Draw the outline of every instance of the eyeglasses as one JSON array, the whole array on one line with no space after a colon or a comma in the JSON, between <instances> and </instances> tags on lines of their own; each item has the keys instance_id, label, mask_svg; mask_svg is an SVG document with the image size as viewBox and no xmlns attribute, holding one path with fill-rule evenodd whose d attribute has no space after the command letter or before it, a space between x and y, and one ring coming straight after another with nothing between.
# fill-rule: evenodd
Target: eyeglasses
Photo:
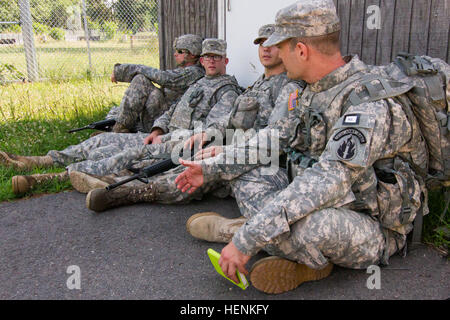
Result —
<instances>
[{"instance_id":1,"label":"eyeglasses","mask_svg":"<svg viewBox=\"0 0 450 320\"><path fill-rule=\"evenodd\" d=\"M177 48L176 53L181 54L188 54L191 53L187 50L183 49L178 49Z\"/></svg>"},{"instance_id":2,"label":"eyeglasses","mask_svg":"<svg viewBox=\"0 0 450 320\"><path fill-rule=\"evenodd\" d=\"M205 55L201 57L206 61L213 61L217 62L222 60L223 57L218 55Z\"/></svg>"}]
</instances>

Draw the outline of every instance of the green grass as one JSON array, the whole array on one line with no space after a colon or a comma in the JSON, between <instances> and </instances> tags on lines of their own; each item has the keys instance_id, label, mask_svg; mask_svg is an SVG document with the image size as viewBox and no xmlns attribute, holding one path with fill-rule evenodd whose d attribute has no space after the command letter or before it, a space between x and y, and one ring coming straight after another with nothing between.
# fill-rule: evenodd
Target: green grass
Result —
<instances>
[{"instance_id":1,"label":"green grass","mask_svg":"<svg viewBox=\"0 0 450 320\"><path fill-rule=\"evenodd\" d=\"M134 41L132 47L130 42L124 42L115 40L107 41L90 41L92 70L88 72L89 68L89 61L87 50L86 42L82 41L73 42L59 41L52 40L45 43L40 43L36 40L36 56L39 68L39 74L41 78L54 80L61 79L83 79L87 74L95 76L109 76L115 63L125 63L142 64L155 67L159 67L159 49L157 36L149 40L143 41ZM27 72L25 53L23 45L13 45L11 46L0 46L0 63L12 65L25 76ZM12 74L6 80L14 80Z\"/></svg>"},{"instance_id":2,"label":"green grass","mask_svg":"<svg viewBox=\"0 0 450 320\"><path fill-rule=\"evenodd\" d=\"M0 150L23 155L44 155L51 150L61 150L70 145L77 144L87 139L93 131L91 130L70 134L66 132L74 128L81 127L91 122L103 119L111 107L119 104L128 84L112 84L107 77L90 80L75 80L63 82L46 82L15 84L0 87ZM42 169L36 169L32 171L20 171L0 165L0 201L11 200L23 197L12 194L11 178L16 175L65 171L64 168ZM36 189L24 196L46 192L53 193L72 188L69 182L52 182Z\"/></svg>"}]
</instances>

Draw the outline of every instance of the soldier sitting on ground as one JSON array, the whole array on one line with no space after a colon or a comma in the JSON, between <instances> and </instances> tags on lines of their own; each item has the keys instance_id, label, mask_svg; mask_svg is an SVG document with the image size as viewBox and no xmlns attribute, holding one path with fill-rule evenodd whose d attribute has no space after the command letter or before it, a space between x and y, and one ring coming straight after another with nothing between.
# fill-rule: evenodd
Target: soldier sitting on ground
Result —
<instances>
[{"instance_id":1,"label":"soldier sitting on ground","mask_svg":"<svg viewBox=\"0 0 450 320\"><path fill-rule=\"evenodd\" d=\"M177 67L176 69L165 71L143 65L129 64L115 64L111 77L111 82L129 82L130 84L126 91L119 107L112 108L106 118L114 118L116 122L112 132L121 133L135 132L139 131L148 133L152 127L155 120L160 116L173 104L178 100L191 85L204 76L205 72L199 61L199 57L201 53L203 38L197 35L188 34L179 37L175 39L173 47L174 51L174 56ZM153 83L158 84L162 88L157 88Z\"/></svg>"},{"instance_id":2,"label":"soldier sitting on ground","mask_svg":"<svg viewBox=\"0 0 450 320\"><path fill-rule=\"evenodd\" d=\"M419 173L428 167L427 148L421 134L417 119L412 114L410 104L404 103L404 91L411 86L393 82L390 93L397 92L400 98L387 98L372 88L382 88L389 80L374 78L371 69L356 56L342 57L340 51L340 23L332 0L303 0L279 11L276 18L276 32L266 41L265 46L277 45L290 78L302 78L308 83L301 98L291 105L288 121L280 121L276 124L280 137L280 152L287 153L290 159L288 172L281 169L274 175L262 175L263 166L247 162L241 166L235 158L233 164L223 164L224 155L247 154L248 146L239 146L236 152L227 152L201 162L181 161L189 168L176 180L182 191L193 192L204 183L219 178L231 180L242 215L248 219L234 234L232 240L222 251L219 263L226 276L237 282L236 271L247 273L245 265L251 257L263 249L273 256L256 262L250 272L250 280L256 288L268 293L281 293L295 288L303 282L328 277L334 264L348 268L363 269L375 264L387 264L389 257L405 248L407 234L411 231L416 214L427 214L427 190ZM254 140L267 139L268 130L260 130ZM209 233L207 221L203 228L205 237Z\"/></svg>"},{"instance_id":3,"label":"soldier sitting on ground","mask_svg":"<svg viewBox=\"0 0 450 320\"><path fill-rule=\"evenodd\" d=\"M35 167L67 166L67 171L61 173L39 174L27 176L16 176L12 178L13 192L22 193L29 191L35 184L53 179L68 180L71 171L80 171L101 176L119 172L132 167L148 165L162 158L170 157L172 148L181 141L172 139L172 135L188 138L192 135L195 123L203 124L207 130L222 132L223 137L233 109L234 102L242 91L235 78L226 74L226 66L228 62L226 55L226 42L218 39L206 39L203 43L202 56L200 60L206 71L206 76L199 80L188 89L180 100L154 122L150 135L142 133L129 134L123 133L105 133L93 137L77 145L71 146L61 151L53 150L48 152L47 156L21 156L0 151L0 161L8 165L14 166L20 169L31 169Z\"/></svg>"},{"instance_id":4,"label":"soldier sitting on ground","mask_svg":"<svg viewBox=\"0 0 450 320\"><path fill-rule=\"evenodd\" d=\"M230 122L233 129L242 129L236 134L243 133L247 130L252 130L256 131L263 128L281 118L287 118L287 109L289 93L296 90L302 91L303 82L291 81L287 78L284 65L278 55L278 50L275 46L263 47L263 43L274 31L274 25L266 25L260 28L258 36L253 43L259 46L258 50L260 61L264 67L264 74L259 77L257 81L235 100L233 114ZM176 186L175 179L182 171L184 167L179 167L151 178L147 186L138 181L134 184L131 183L118 189L108 191L104 188L109 184L122 180L125 177L96 177L80 172L71 172L72 185L80 192L95 188L88 195L87 205L89 209L99 212L123 205L128 205L141 202L155 202L167 204L186 203L193 199L200 200L205 193L220 190L220 196L228 195L229 187L227 182L218 180L210 182L193 194L182 193ZM195 156L201 157L220 153L221 146L215 146L204 149ZM206 140L205 134L199 134L188 140L185 144L195 144L195 140ZM193 224L190 229L196 229Z\"/></svg>"}]
</instances>

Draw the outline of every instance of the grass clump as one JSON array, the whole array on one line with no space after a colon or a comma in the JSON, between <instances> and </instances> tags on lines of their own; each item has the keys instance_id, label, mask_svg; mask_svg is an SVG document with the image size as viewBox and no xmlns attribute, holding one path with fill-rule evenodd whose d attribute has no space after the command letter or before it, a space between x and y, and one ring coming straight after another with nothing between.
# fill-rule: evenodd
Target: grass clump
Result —
<instances>
[{"instance_id":1,"label":"grass clump","mask_svg":"<svg viewBox=\"0 0 450 320\"><path fill-rule=\"evenodd\" d=\"M92 122L103 119L112 106L120 104L121 99L128 84L113 85L107 78L95 78L91 80L84 79L79 80L12 84L0 87L0 150L22 155L45 155L51 150L61 150L71 145L77 144L89 138L92 130L70 134L66 131L71 129L84 126ZM8 167L0 166L0 201L11 200L24 197L23 195L17 196L12 192L11 179L14 175L26 175L38 173L63 172L65 168L37 169L30 171L20 171ZM59 182L55 181L34 189L31 193L36 194L46 192L53 193L72 188L69 182Z\"/></svg>"}]
</instances>

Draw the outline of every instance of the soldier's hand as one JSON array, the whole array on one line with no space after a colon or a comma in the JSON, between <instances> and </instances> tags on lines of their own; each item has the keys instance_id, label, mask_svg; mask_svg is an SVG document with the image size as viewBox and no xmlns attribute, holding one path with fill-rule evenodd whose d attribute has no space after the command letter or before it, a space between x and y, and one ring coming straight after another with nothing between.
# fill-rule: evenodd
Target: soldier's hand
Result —
<instances>
[{"instance_id":1,"label":"soldier's hand","mask_svg":"<svg viewBox=\"0 0 450 320\"><path fill-rule=\"evenodd\" d=\"M236 270L246 275L249 274L245 267L246 263L250 260L251 257L244 254L237 249L233 242L230 242L221 252L221 256L218 262L222 270L226 276L235 282L239 284L239 280L236 274Z\"/></svg>"},{"instance_id":2,"label":"soldier's hand","mask_svg":"<svg viewBox=\"0 0 450 320\"><path fill-rule=\"evenodd\" d=\"M152 144L161 144L162 142L161 135L157 135L159 136L155 136L153 139Z\"/></svg>"},{"instance_id":3,"label":"soldier's hand","mask_svg":"<svg viewBox=\"0 0 450 320\"><path fill-rule=\"evenodd\" d=\"M194 157L195 160L201 160L209 158L214 157L219 154L223 152L223 147L221 146L212 146L205 149L203 149L196 153Z\"/></svg>"},{"instance_id":4,"label":"soldier's hand","mask_svg":"<svg viewBox=\"0 0 450 320\"><path fill-rule=\"evenodd\" d=\"M207 141L206 140L207 136L205 132L203 132L201 133L195 134L185 141L184 145L184 149L191 150L192 150L195 145L197 144L199 147L200 150Z\"/></svg>"},{"instance_id":5,"label":"soldier's hand","mask_svg":"<svg viewBox=\"0 0 450 320\"><path fill-rule=\"evenodd\" d=\"M114 74L114 70L111 75L111 82L116 83L117 83L117 81Z\"/></svg>"},{"instance_id":6,"label":"soldier's hand","mask_svg":"<svg viewBox=\"0 0 450 320\"><path fill-rule=\"evenodd\" d=\"M179 175L175 180L178 189L183 192L187 192L191 194L204 184L204 180L202 168L200 164L196 162L180 159L180 164L186 167L186 170Z\"/></svg>"},{"instance_id":7,"label":"soldier's hand","mask_svg":"<svg viewBox=\"0 0 450 320\"><path fill-rule=\"evenodd\" d=\"M148 144L159 144L161 143L161 139L162 138L158 137L162 135L162 130L158 129L156 129L149 135L144 139L143 143L147 145Z\"/></svg>"}]
</instances>

